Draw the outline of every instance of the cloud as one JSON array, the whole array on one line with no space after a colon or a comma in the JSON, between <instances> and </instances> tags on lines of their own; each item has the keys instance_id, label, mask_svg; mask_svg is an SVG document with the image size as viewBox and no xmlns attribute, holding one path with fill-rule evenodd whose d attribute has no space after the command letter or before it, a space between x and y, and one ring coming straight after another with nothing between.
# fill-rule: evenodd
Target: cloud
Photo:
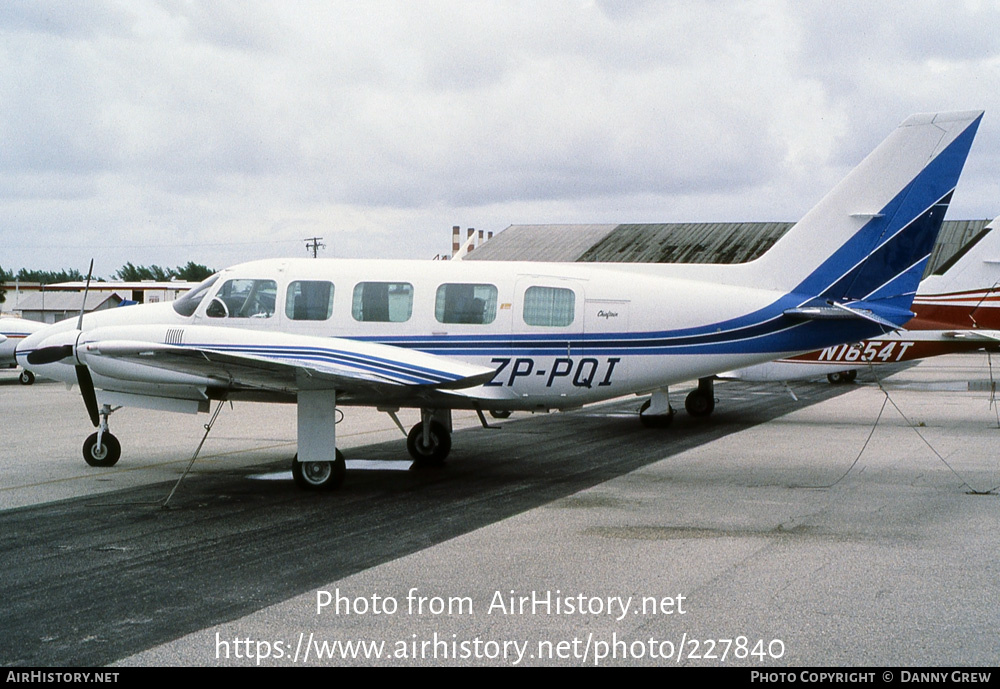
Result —
<instances>
[{"instance_id":1,"label":"cloud","mask_svg":"<svg viewBox=\"0 0 1000 689\"><path fill-rule=\"evenodd\" d=\"M792 219L801 214L898 123L913 111L991 106L1000 85L985 26L997 24L991 5L911 3L905 16L883 5L706 0L694 3L628 2L309 2L105 2L13 2L0 9L0 127L5 133L0 192L8 248L4 263L38 268L70 266L99 249L112 262L175 264L189 260L220 265L233 260L299 252L299 238L336 234L337 255L430 256L448 247L452 223L499 231L511 223ZM998 142L986 120L967 172L985 176L994 168ZM981 181L963 207L980 214L995 212L991 183Z\"/></svg>"}]
</instances>

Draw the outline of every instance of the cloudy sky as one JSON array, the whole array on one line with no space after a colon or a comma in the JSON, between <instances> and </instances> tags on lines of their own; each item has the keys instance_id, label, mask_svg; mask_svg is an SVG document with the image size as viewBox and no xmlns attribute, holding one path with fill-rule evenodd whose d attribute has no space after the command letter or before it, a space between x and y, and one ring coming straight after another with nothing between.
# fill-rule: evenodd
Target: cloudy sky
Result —
<instances>
[{"instance_id":1,"label":"cloudy sky","mask_svg":"<svg viewBox=\"0 0 1000 689\"><path fill-rule=\"evenodd\" d=\"M451 225L498 231L512 224L549 223L795 220L901 121L914 112L965 109L987 110L948 218L962 219L1000 216L1000 54L996 38L1000 4L983 1L840 2L711 0L360 1L3 0L0 14L0 267L84 270L93 256L97 275L109 275L126 262L175 266L191 260L218 268L247 259L306 255L304 237L323 236L325 257L429 257L449 251Z\"/></svg>"}]
</instances>

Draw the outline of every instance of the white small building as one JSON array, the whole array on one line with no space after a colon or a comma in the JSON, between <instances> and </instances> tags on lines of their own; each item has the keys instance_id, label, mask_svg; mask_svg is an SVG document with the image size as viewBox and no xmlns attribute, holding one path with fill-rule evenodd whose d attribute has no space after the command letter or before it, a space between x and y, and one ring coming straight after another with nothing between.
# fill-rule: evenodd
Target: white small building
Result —
<instances>
[{"instance_id":1,"label":"white small building","mask_svg":"<svg viewBox=\"0 0 1000 689\"><path fill-rule=\"evenodd\" d=\"M17 307L23 319L51 324L79 314L84 298L83 292L47 290L22 294ZM92 290L87 296L84 312L88 313L118 307L123 303L123 298L114 292L96 292Z\"/></svg>"}]
</instances>

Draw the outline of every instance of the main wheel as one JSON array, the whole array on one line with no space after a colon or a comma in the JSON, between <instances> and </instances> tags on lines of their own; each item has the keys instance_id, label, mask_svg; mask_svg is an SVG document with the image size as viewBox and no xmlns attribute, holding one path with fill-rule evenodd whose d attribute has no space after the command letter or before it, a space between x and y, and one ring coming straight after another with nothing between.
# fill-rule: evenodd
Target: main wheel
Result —
<instances>
[{"instance_id":1,"label":"main wheel","mask_svg":"<svg viewBox=\"0 0 1000 689\"><path fill-rule=\"evenodd\" d=\"M669 413L665 414L658 414L654 415L644 413L650 408L650 401L646 400L639 409L639 415L640 421L645 428L665 428L669 426L673 420L674 412L673 408L669 406Z\"/></svg>"},{"instance_id":2,"label":"main wheel","mask_svg":"<svg viewBox=\"0 0 1000 689\"><path fill-rule=\"evenodd\" d=\"M510 410L492 410L489 413L493 418L498 419L505 419L510 417L512 413Z\"/></svg>"},{"instance_id":3,"label":"main wheel","mask_svg":"<svg viewBox=\"0 0 1000 689\"><path fill-rule=\"evenodd\" d=\"M847 372L835 372L827 375L828 382L834 385L838 385L847 382Z\"/></svg>"},{"instance_id":4,"label":"main wheel","mask_svg":"<svg viewBox=\"0 0 1000 689\"><path fill-rule=\"evenodd\" d=\"M451 446L450 434L442 424L436 421L431 421L429 432L429 443L425 444L423 436L423 422L417 423L411 430L407 438L407 449L417 466L438 466L442 464L450 452Z\"/></svg>"},{"instance_id":5,"label":"main wheel","mask_svg":"<svg viewBox=\"0 0 1000 689\"><path fill-rule=\"evenodd\" d=\"M846 383L852 383L856 380L858 371L853 369L844 373Z\"/></svg>"},{"instance_id":6,"label":"main wheel","mask_svg":"<svg viewBox=\"0 0 1000 689\"><path fill-rule=\"evenodd\" d=\"M342 452L337 448L335 455L335 460L331 462L322 461L316 462L299 462L296 455L292 461L292 472L294 480L299 487L306 490L332 490L342 485L346 472L346 461Z\"/></svg>"},{"instance_id":7,"label":"main wheel","mask_svg":"<svg viewBox=\"0 0 1000 689\"><path fill-rule=\"evenodd\" d=\"M32 372L27 370L23 370L19 376L19 382L23 385L30 385L34 383L35 377Z\"/></svg>"},{"instance_id":8,"label":"main wheel","mask_svg":"<svg viewBox=\"0 0 1000 689\"><path fill-rule=\"evenodd\" d=\"M95 432L87 438L83 446L83 457L88 465L96 467L111 467L117 463L121 455L121 446L116 437L109 433L104 433L100 448L97 444L98 433Z\"/></svg>"},{"instance_id":9,"label":"main wheel","mask_svg":"<svg viewBox=\"0 0 1000 689\"><path fill-rule=\"evenodd\" d=\"M685 408L688 414L695 418L707 417L714 411L715 405L714 395L696 389L689 393L685 400Z\"/></svg>"}]
</instances>

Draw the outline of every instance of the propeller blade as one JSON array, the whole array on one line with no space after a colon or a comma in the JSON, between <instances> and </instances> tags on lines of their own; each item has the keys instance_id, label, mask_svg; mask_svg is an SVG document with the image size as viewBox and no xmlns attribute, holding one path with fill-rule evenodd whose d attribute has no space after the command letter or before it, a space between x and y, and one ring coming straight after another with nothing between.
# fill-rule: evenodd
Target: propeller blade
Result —
<instances>
[{"instance_id":1,"label":"propeller blade","mask_svg":"<svg viewBox=\"0 0 1000 689\"><path fill-rule=\"evenodd\" d=\"M29 364L39 365L53 363L74 355L74 349L72 345L67 344L40 348L29 353L26 358Z\"/></svg>"},{"instance_id":2,"label":"propeller blade","mask_svg":"<svg viewBox=\"0 0 1000 689\"><path fill-rule=\"evenodd\" d=\"M95 427L99 426L100 420L98 403L92 378L87 365L75 365L76 373L79 386L92 423Z\"/></svg>"},{"instance_id":3,"label":"propeller blade","mask_svg":"<svg viewBox=\"0 0 1000 689\"><path fill-rule=\"evenodd\" d=\"M89 293L89 288L91 280L94 260L92 258L90 264L88 271L84 295L77 323L77 330L82 330L83 317L84 317L86 301Z\"/></svg>"}]
</instances>

